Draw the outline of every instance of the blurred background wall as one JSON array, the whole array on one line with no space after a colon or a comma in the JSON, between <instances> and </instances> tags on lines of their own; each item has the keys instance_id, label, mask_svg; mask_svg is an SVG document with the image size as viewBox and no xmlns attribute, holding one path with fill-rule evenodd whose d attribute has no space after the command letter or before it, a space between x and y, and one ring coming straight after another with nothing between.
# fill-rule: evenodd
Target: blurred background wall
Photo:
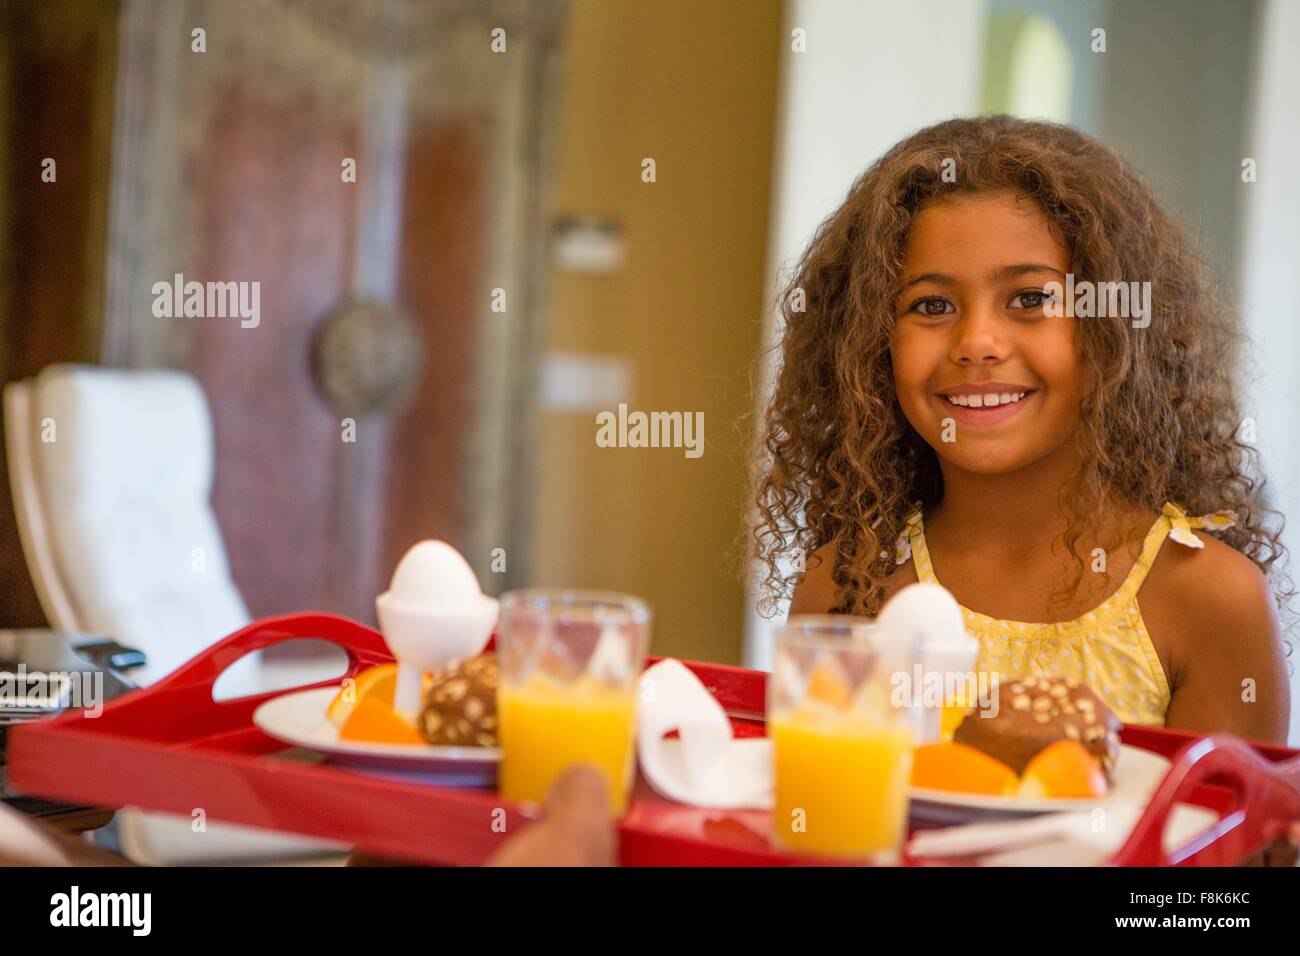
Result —
<instances>
[{"instance_id":1,"label":"blurred background wall","mask_svg":"<svg viewBox=\"0 0 1300 956\"><path fill-rule=\"evenodd\" d=\"M1300 269L1300 188L1295 171L1300 149L1300 126L1294 121L1297 93L1300 89L1300 62L1294 54L1296 38L1300 37L1300 4L1269 0L1261 4L1257 20L1249 80L1251 92L1244 157L1253 160L1260 171L1254 183L1235 186L1245 194L1236 272L1246 330L1254 344L1248 412L1254 418L1276 507L1289 519L1283 539L1294 557L1300 544L1300 421L1293 410L1300 407L1300 299L1286 288ZM1293 648L1291 743L1300 740L1300 655ZM1296 576L1300 561L1292 558L1292 576ZM1293 645L1300 643L1300 634L1291 633Z\"/></svg>"},{"instance_id":2,"label":"blurred background wall","mask_svg":"<svg viewBox=\"0 0 1300 956\"><path fill-rule=\"evenodd\" d=\"M761 332L781 8L776 0L746 3L743 18L732 4L687 0L637 5L580 0L572 6L561 97L565 104L555 192L556 215L599 214L619 223L625 249L623 266L603 274L581 274L552 266L547 324L547 348L567 357L564 367L549 367L556 392L615 362L613 380L594 402L563 406L543 398L530 568L536 583L609 588L644 595L655 608L655 653L734 661L740 658L744 605L737 545L744 505L751 372ZM706 445L702 457L687 459L680 448L612 449L594 445L594 413L621 402L633 409L704 412ZM641 181L644 158L656 160L656 182Z\"/></svg>"}]
</instances>

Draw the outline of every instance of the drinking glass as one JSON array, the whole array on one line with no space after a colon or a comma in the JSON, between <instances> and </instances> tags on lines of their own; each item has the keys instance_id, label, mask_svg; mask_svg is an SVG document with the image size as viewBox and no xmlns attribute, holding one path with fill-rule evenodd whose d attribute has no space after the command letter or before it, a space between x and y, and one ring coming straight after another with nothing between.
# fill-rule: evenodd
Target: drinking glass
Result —
<instances>
[{"instance_id":1,"label":"drinking glass","mask_svg":"<svg viewBox=\"0 0 1300 956\"><path fill-rule=\"evenodd\" d=\"M612 809L618 815L625 809L635 767L634 729L638 679L647 653L651 615L647 604L636 597L611 592L547 589L512 591L502 595L497 647L501 676L498 703L502 757L498 787L504 798L541 803L554 780L575 763L587 763L598 769L606 781Z\"/></svg>"},{"instance_id":2,"label":"drinking glass","mask_svg":"<svg viewBox=\"0 0 1300 956\"><path fill-rule=\"evenodd\" d=\"M777 632L772 672L768 687L768 732L773 741L775 773L774 839L795 852L853 859L890 859L896 856L906 825L916 709L891 701L891 678L914 659L910 640L900 639L864 618L834 615L793 617Z\"/></svg>"}]
</instances>

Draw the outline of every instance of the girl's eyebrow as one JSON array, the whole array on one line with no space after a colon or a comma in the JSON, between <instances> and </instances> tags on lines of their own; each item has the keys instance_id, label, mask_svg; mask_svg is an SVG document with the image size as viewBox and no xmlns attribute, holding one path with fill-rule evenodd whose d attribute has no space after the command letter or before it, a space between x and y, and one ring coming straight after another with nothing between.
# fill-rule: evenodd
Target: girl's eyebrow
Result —
<instances>
[{"instance_id":1,"label":"girl's eyebrow","mask_svg":"<svg viewBox=\"0 0 1300 956\"><path fill-rule=\"evenodd\" d=\"M1062 281L1066 279L1066 275L1059 270L1049 265L1038 263L1026 263L1006 266L993 272L990 277L995 280L1010 278L1030 273L1041 272L1049 272L1061 277Z\"/></svg>"},{"instance_id":2,"label":"girl's eyebrow","mask_svg":"<svg viewBox=\"0 0 1300 956\"><path fill-rule=\"evenodd\" d=\"M924 282L929 282L940 285L947 286L955 285L955 279L951 276L944 274L931 272L918 275L907 281L903 284L902 289L905 289L913 285Z\"/></svg>"},{"instance_id":3,"label":"girl's eyebrow","mask_svg":"<svg viewBox=\"0 0 1300 956\"><path fill-rule=\"evenodd\" d=\"M1038 263L1023 263L1001 267L990 274L990 280L998 281L1026 274L1040 272L1049 272L1066 280L1066 275L1059 270L1049 265ZM911 286L919 283L928 282L943 286L951 286L956 284L956 280L951 275L933 272L918 275L906 281L901 288L905 290Z\"/></svg>"}]
</instances>

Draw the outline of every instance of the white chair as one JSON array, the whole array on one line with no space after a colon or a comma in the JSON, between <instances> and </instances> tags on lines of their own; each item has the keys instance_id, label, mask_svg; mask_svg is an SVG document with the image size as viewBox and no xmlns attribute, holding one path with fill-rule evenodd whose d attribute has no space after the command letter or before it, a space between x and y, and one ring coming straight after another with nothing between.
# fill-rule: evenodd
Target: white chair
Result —
<instances>
[{"instance_id":1,"label":"white chair","mask_svg":"<svg viewBox=\"0 0 1300 956\"><path fill-rule=\"evenodd\" d=\"M107 635L148 655L146 664L128 674L137 684L153 683L204 648L247 623L250 617L229 573L223 541L209 501L214 471L212 426L205 397L194 379L177 371L130 371L58 364L44 369L35 379L6 385L4 396L6 446L12 491L22 544L41 605L51 625L59 630ZM340 846L253 828L209 823L205 832L194 833L187 818L126 808L117 817L122 852L139 863L281 862L311 854L333 854L337 863ZM250 654L221 676L222 697L236 697L286 685L284 667ZM293 683L304 684L339 674L342 654L296 662Z\"/></svg>"}]
</instances>

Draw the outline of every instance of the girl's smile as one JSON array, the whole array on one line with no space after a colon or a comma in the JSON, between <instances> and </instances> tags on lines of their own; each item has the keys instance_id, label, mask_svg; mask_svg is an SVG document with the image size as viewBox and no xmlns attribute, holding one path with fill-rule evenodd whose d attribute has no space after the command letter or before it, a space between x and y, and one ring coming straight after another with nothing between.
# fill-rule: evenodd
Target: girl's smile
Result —
<instances>
[{"instance_id":1,"label":"girl's smile","mask_svg":"<svg viewBox=\"0 0 1300 956\"><path fill-rule=\"evenodd\" d=\"M964 384L942 389L935 394L944 403L949 415L960 424L986 427L1004 422L1021 412L1036 393L1035 389L1028 386L997 382L985 382L976 384Z\"/></svg>"}]
</instances>

